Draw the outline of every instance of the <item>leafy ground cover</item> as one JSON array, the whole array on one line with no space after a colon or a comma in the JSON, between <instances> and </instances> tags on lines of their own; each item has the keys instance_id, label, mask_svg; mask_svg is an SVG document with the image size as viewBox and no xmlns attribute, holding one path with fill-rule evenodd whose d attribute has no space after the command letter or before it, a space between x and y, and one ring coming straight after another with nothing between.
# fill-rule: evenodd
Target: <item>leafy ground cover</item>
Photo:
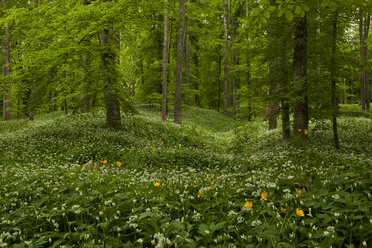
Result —
<instances>
[{"instance_id":1,"label":"leafy ground cover","mask_svg":"<svg viewBox=\"0 0 372 248\"><path fill-rule=\"evenodd\" d=\"M340 120L340 138L342 149L338 153L333 149L331 127L328 121L311 122L308 143L296 148L290 143L282 143L280 130L266 131L265 123L258 120L252 123L236 122L211 111L188 107L184 115L185 120L181 127L170 122L161 123L158 112L141 109L140 114L124 118L122 132L110 132L104 128L104 113L65 116L61 113L42 115L34 122L19 120L8 123L0 122L0 246L27 247L331 247L368 247L372 242L372 218L371 209L372 123L370 118L343 116Z\"/></svg>"}]
</instances>

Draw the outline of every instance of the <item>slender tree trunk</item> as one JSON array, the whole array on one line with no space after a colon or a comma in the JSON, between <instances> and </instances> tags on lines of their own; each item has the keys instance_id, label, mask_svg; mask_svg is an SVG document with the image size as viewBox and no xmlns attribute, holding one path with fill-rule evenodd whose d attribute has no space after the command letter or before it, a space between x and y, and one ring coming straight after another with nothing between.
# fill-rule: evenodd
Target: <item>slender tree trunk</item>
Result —
<instances>
[{"instance_id":1,"label":"slender tree trunk","mask_svg":"<svg viewBox=\"0 0 372 248\"><path fill-rule=\"evenodd\" d=\"M294 114L293 133L295 137L308 137L304 133L308 128L308 89L306 77L307 73L307 19L306 15L303 17L295 17L294 38L294 46L293 69L294 93Z\"/></svg>"},{"instance_id":2,"label":"slender tree trunk","mask_svg":"<svg viewBox=\"0 0 372 248\"><path fill-rule=\"evenodd\" d=\"M222 60L221 55L219 55L218 60L219 69L218 70L218 98L217 109L218 113L220 111L221 97L221 72Z\"/></svg>"},{"instance_id":3,"label":"slender tree trunk","mask_svg":"<svg viewBox=\"0 0 372 248\"><path fill-rule=\"evenodd\" d=\"M195 90L198 92L194 94L194 101L196 105L200 107L200 102L198 90L199 90L198 80L196 80L195 81ZM197 53L194 53L195 72L196 78L198 79L199 77L199 59Z\"/></svg>"},{"instance_id":4,"label":"slender tree trunk","mask_svg":"<svg viewBox=\"0 0 372 248\"><path fill-rule=\"evenodd\" d=\"M53 90L49 90L49 113L53 112Z\"/></svg>"},{"instance_id":5,"label":"slender tree trunk","mask_svg":"<svg viewBox=\"0 0 372 248\"><path fill-rule=\"evenodd\" d=\"M89 51L83 59L83 63L84 65L82 75L82 80L81 99L81 112L83 113L88 112L90 108L89 99L87 96L88 81L87 80L89 76L89 67L91 62L90 55L90 54ZM91 3L90 0L84 0L84 5L86 6L90 4Z\"/></svg>"},{"instance_id":6,"label":"slender tree trunk","mask_svg":"<svg viewBox=\"0 0 372 248\"><path fill-rule=\"evenodd\" d=\"M180 124L181 124L182 120L181 104L182 104L181 100L182 92L182 70L183 58L184 36L184 29L185 7L185 0L179 0L179 19L178 30L177 51L177 62L176 81L175 94L174 115L174 122Z\"/></svg>"},{"instance_id":7,"label":"slender tree trunk","mask_svg":"<svg viewBox=\"0 0 372 248\"><path fill-rule=\"evenodd\" d=\"M367 65L368 63L368 46L367 42L369 34L370 24L370 17L369 15L365 17L364 34L364 61L366 66L364 70L364 83L365 91L364 89L365 95L364 93L366 109L370 110L370 97L369 90L368 71Z\"/></svg>"},{"instance_id":8,"label":"slender tree trunk","mask_svg":"<svg viewBox=\"0 0 372 248\"><path fill-rule=\"evenodd\" d=\"M187 15L186 20L186 55L186 74L186 83L185 100L185 104L188 105L190 104L189 99L189 90L191 89L190 84L190 69L191 51L191 46L190 31L189 26L190 28L190 19ZM192 0L188 0L189 6ZM188 8L187 13L189 13L189 9Z\"/></svg>"},{"instance_id":9,"label":"slender tree trunk","mask_svg":"<svg viewBox=\"0 0 372 248\"><path fill-rule=\"evenodd\" d=\"M287 96L288 94L288 53L286 52L285 51L285 55L282 61L281 66L282 78L281 82L282 92L281 102L282 110L282 136L283 140L288 141L290 137L290 111L289 100Z\"/></svg>"},{"instance_id":10,"label":"slender tree trunk","mask_svg":"<svg viewBox=\"0 0 372 248\"><path fill-rule=\"evenodd\" d=\"M224 102L223 113L226 117L227 113L228 103L228 64L229 60L228 53L228 46L229 42L228 37L229 33L229 29L230 9L230 0L227 0L228 1L227 11L226 8L226 0L224 0L223 0L224 14L224 30L225 42L224 71Z\"/></svg>"},{"instance_id":11,"label":"slender tree trunk","mask_svg":"<svg viewBox=\"0 0 372 248\"><path fill-rule=\"evenodd\" d=\"M365 46L364 42L363 27L363 17L360 18L359 26L359 30L360 46L360 55L362 64L361 81L361 104L362 110L365 110L365 85L364 64L364 46Z\"/></svg>"},{"instance_id":12,"label":"slender tree trunk","mask_svg":"<svg viewBox=\"0 0 372 248\"><path fill-rule=\"evenodd\" d=\"M109 129L115 130L119 130L121 128L121 124L120 107L117 84L118 78L119 76L116 68L117 58L115 44L115 38L111 27L105 29L101 35L101 45L103 49L102 55L102 61L104 69L106 74L103 81L104 87L104 99L106 111L106 123ZM113 0L101 0L101 2L109 2Z\"/></svg>"},{"instance_id":13,"label":"slender tree trunk","mask_svg":"<svg viewBox=\"0 0 372 248\"><path fill-rule=\"evenodd\" d=\"M10 48L9 29L8 24L5 24L4 31L5 34L4 39L4 57L3 76L5 77L9 75L10 73ZM10 101L10 84L5 79L3 85L4 90L3 97L3 118L7 121L11 120ZM2 1L4 8L5 8L7 1L8 0L2 0Z\"/></svg>"},{"instance_id":14,"label":"slender tree trunk","mask_svg":"<svg viewBox=\"0 0 372 248\"><path fill-rule=\"evenodd\" d=\"M246 60L247 76L247 80L248 98L248 119L249 123L251 121L252 107L251 99L249 95L250 93L250 64L249 45L249 34L247 30L246 55ZM249 17L249 4L248 0L245 0L246 13L245 14L246 21L248 21Z\"/></svg>"},{"instance_id":15,"label":"slender tree trunk","mask_svg":"<svg viewBox=\"0 0 372 248\"><path fill-rule=\"evenodd\" d=\"M278 106L276 98L277 89L276 82L277 79L275 75L277 70L277 61L271 58L269 59L268 68L268 81L269 79L268 88L268 104L266 110L266 114L268 121L269 126L269 130L271 130L276 129L277 125L277 120L279 112L278 110ZM273 42L277 42L276 38L272 36L272 35L269 30L268 46L269 50L269 51L273 51L272 44Z\"/></svg>"},{"instance_id":16,"label":"slender tree trunk","mask_svg":"<svg viewBox=\"0 0 372 248\"><path fill-rule=\"evenodd\" d=\"M332 92L332 117L333 131L334 137L335 147L338 151L340 148L338 135L337 126L338 103L338 101L337 103L336 94L336 64L335 66L336 60L336 56L337 36L337 26L338 12L336 11L334 15L333 22L333 32L332 53L331 70L332 80L331 84Z\"/></svg>"},{"instance_id":17,"label":"slender tree trunk","mask_svg":"<svg viewBox=\"0 0 372 248\"><path fill-rule=\"evenodd\" d=\"M163 55L163 66L162 91L162 121L166 121L167 115L167 62L168 34L168 0L165 0L164 19L164 28Z\"/></svg>"}]
</instances>

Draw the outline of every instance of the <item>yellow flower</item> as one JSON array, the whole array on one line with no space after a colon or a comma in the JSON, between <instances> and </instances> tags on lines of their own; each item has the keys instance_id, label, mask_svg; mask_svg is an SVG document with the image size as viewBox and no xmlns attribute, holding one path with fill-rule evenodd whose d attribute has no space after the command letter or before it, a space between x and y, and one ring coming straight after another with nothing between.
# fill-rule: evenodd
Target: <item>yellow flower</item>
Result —
<instances>
[{"instance_id":1,"label":"yellow flower","mask_svg":"<svg viewBox=\"0 0 372 248\"><path fill-rule=\"evenodd\" d=\"M148 148L150 147L146 146L146 150L150 149Z\"/></svg>"},{"instance_id":2,"label":"yellow flower","mask_svg":"<svg viewBox=\"0 0 372 248\"><path fill-rule=\"evenodd\" d=\"M121 167L122 163L119 161L116 162L117 167Z\"/></svg>"},{"instance_id":3,"label":"yellow flower","mask_svg":"<svg viewBox=\"0 0 372 248\"><path fill-rule=\"evenodd\" d=\"M159 187L160 186L160 182L158 182L154 183L155 188L156 187Z\"/></svg>"},{"instance_id":4,"label":"yellow flower","mask_svg":"<svg viewBox=\"0 0 372 248\"><path fill-rule=\"evenodd\" d=\"M199 191L198 196L199 197L203 195L205 191L204 189L203 189Z\"/></svg>"},{"instance_id":5,"label":"yellow flower","mask_svg":"<svg viewBox=\"0 0 372 248\"><path fill-rule=\"evenodd\" d=\"M55 155L56 155L56 153L52 153Z\"/></svg>"},{"instance_id":6,"label":"yellow flower","mask_svg":"<svg viewBox=\"0 0 372 248\"><path fill-rule=\"evenodd\" d=\"M282 207L281 206L280 211L284 214L286 214L286 209Z\"/></svg>"},{"instance_id":7,"label":"yellow flower","mask_svg":"<svg viewBox=\"0 0 372 248\"><path fill-rule=\"evenodd\" d=\"M262 199L267 199L268 195L268 193L266 191L262 193L261 196Z\"/></svg>"},{"instance_id":8,"label":"yellow flower","mask_svg":"<svg viewBox=\"0 0 372 248\"><path fill-rule=\"evenodd\" d=\"M161 147L164 143L163 140L160 144Z\"/></svg>"},{"instance_id":9,"label":"yellow flower","mask_svg":"<svg viewBox=\"0 0 372 248\"><path fill-rule=\"evenodd\" d=\"M151 164L149 164L149 168L152 168L154 166Z\"/></svg>"},{"instance_id":10,"label":"yellow flower","mask_svg":"<svg viewBox=\"0 0 372 248\"><path fill-rule=\"evenodd\" d=\"M153 147L152 151L153 150L154 153L156 151L156 147Z\"/></svg>"},{"instance_id":11,"label":"yellow flower","mask_svg":"<svg viewBox=\"0 0 372 248\"><path fill-rule=\"evenodd\" d=\"M253 202L251 202L247 201L244 205L244 207L248 208L248 209L252 208L253 204Z\"/></svg>"},{"instance_id":12,"label":"yellow flower","mask_svg":"<svg viewBox=\"0 0 372 248\"><path fill-rule=\"evenodd\" d=\"M135 194L137 197L139 195L136 191Z\"/></svg>"},{"instance_id":13,"label":"yellow flower","mask_svg":"<svg viewBox=\"0 0 372 248\"><path fill-rule=\"evenodd\" d=\"M303 210L301 210L297 208L296 210L296 214L301 217L304 217L304 213Z\"/></svg>"},{"instance_id":14,"label":"yellow flower","mask_svg":"<svg viewBox=\"0 0 372 248\"><path fill-rule=\"evenodd\" d=\"M88 164L91 165L94 163L91 161L90 160Z\"/></svg>"},{"instance_id":15,"label":"yellow flower","mask_svg":"<svg viewBox=\"0 0 372 248\"><path fill-rule=\"evenodd\" d=\"M94 164L94 168L97 168L97 166L98 165Z\"/></svg>"},{"instance_id":16,"label":"yellow flower","mask_svg":"<svg viewBox=\"0 0 372 248\"><path fill-rule=\"evenodd\" d=\"M102 162L100 163L107 164L107 160L104 160L99 162Z\"/></svg>"},{"instance_id":17,"label":"yellow flower","mask_svg":"<svg viewBox=\"0 0 372 248\"><path fill-rule=\"evenodd\" d=\"M301 196L301 191L297 189L296 188L296 192L298 196Z\"/></svg>"},{"instance_id":18,"label":"yellow flower","mask_svg":"<svg viewBox=\"0 0 372 248\"><path fill-rule=\"evenodd\" d=\"M299 132L302 132L302 129L298 129Z\"/></svg>"},{"instance_id":19,"label":"yellow flower","mask_svg":"<svg viewBox=\"0 0 372 248\"><path fill-rule=\"evenodd\" d=\"M82 168L82 171L85 171L86 167L84 165Z\"/></svg>"},{"instance_id":20,"label":"yellow flower","mask_svg":"<svg viewBox=\"0 0 372 248\"><path fill-rule=\"evenodd\" d=\"M207 190L211 190L211 187L207 187Z\"/></svg>"},{"instance_id":21,"label":"yellow flower","mask_svg":"<svg viewBox=\"0 0 372 248\"><path fill-rule=\"evenodd\" d=\"M308 130L306 129L304 129L304 134L307 135L308 135Z\"/></svg>"},{"instance_id":22,"label":"yellow flower","mask_svg":"<svg viewBox=\"0 0 372 248\"><path fill-rule=\"evenodd\" d=\"M180 145L179 143L179 149L183 148L182 147L181 143Z\"/></svg>"}]
</instances>

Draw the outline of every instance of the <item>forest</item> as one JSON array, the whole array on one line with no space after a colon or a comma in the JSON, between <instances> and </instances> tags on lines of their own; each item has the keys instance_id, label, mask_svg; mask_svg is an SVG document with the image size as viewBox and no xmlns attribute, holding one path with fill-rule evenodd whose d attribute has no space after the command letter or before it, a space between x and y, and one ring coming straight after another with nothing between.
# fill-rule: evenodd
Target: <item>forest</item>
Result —
<instances>
[{"instance_id":1,"label":"forest","mask_svg":"<svg viewBox=\"0 0 372 248\"><path fill-rule=\"evenodd\" d=\"M284 247L372 247L372 111L370 107L372 96L372 45L371 24L372 1L363 0L2 0L0 22L2 65L0 95L0 247Z\"/></svg>"}]
</instances>

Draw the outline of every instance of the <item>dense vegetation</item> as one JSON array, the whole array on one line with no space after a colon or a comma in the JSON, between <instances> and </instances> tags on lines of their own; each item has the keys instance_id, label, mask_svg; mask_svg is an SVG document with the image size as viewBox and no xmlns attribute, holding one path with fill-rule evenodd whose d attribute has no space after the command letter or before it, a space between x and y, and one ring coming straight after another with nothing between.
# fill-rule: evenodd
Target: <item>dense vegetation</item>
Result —
<instances>
[{"instance_id":1,"label":"dense vegetation","mask_svg":"<svg viewBox=\"0 0 372 248\"><path fill-rule=\"evenodd\" d=\"M371 183L372 124L370 116L361 117L359 107L351 105L341 111L343 115L340 119L340 133L341 149L337 153L331 144L333 139L329 121L311 121L309 134L312 138L302 147L295 147L290 143L282 143L279 129L268 131L262 119L249 123L233 120L213 111L187 107L184 113L184 122L181 126L173 123L160 121L158 109L141 106L139 115L123 115L123 130L116 132L108 131L105 126L105 120L103 111L78 115L65 115L61 112L37 115L34 122L23 120L0 122L0 146L1 154L0 167L0 246L27 247L255 247L358 247L365 247L372 242Z\"/></svg>"}]
</instances>

